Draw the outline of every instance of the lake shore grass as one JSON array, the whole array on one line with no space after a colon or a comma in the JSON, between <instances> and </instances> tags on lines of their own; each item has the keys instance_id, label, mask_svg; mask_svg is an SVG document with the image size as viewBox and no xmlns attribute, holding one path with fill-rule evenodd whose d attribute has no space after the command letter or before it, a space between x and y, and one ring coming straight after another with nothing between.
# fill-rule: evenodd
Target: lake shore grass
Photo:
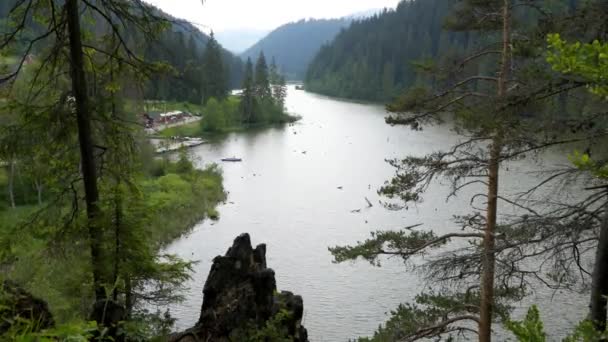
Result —
<instances>
[{"instance_id":1,"label":"lake shore grass","mask_svg":"<svg viewBox=\"0 0 608 342\"><path fill-rule=\"evenodd\" d=\"M250 125L235 125L223 128L219 131L203 131L201 122L195 122L168 128L161 131L154 136L159 138L186 137L193 137L206 139L210 139L220 137L230 133L245 132L251 130L276 127L291 123L297 122L301 119L300 117L286 114L284 120L280 122L270 123L262 123Z\"/></svg>"}]
</instances>

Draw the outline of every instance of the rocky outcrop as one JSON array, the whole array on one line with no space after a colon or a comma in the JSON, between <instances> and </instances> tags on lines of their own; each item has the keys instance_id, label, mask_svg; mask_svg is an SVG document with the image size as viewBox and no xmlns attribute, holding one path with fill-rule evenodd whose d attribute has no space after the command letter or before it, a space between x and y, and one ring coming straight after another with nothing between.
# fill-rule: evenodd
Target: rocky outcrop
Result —
<instances>
[{"instance_id":1,"label":"rocky outcrop","mask_svg":"<svg viewBox=\"0 0 608 342\"><path fill-rule=\"evenodd\" d=\"M195 327L171 337L170 341L178 342L201 341L273 341L280 338L301 342L308 342L306 329L301 325L303 314L303 301L301 297L288 292L277 293L275 274L266 264L266 245L260 245L253 249L248 233L237 237L225 256L219 256L215 258L203 290L203 303L199 320Z\"/></svg>"},{"instance_id":2,"label":"rocky outcrop","mask_svg":"<svg viewBox=\"0 0 608 342\"><path fill-rule=\"evenodd\" d=\"M0 282L0 335L6 332L13 327L13 324L31 324L26 327L28 331L34 332L53 327L54 325L54 320L49 310L47 303L42 300L37 298L14 283L9 281Z\"/></svg>"}]
</instances>

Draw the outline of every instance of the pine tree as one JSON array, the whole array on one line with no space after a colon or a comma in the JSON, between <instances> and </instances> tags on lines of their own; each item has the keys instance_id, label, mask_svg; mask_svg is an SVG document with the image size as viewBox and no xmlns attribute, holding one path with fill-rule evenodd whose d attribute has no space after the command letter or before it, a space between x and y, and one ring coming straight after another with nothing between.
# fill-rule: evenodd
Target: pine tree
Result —
<instances>
[{"instance_id":1,"label":"pine tree","mask_svg":"<svg viewBox=\"0 0 608 342\"><path fill-rule=\"evenodd\" d=\"M285 100L287 95L287 91L285 77L281 75L276 64L275 58L273 57L270 68L270 73L269 77L272 93L272 97L274 101L280 108L284 110L285 104Z\"/></svg>"},{"instance_id":2,"label":"pine tree","mask_svg":"<svg viewBox=\"0 0 608 342\"><path fill-rule=\"evenodd\" d=\"M253 70L253 66L252 62L249 57L245 66L245 70L243 82L242 86L241 105L242 120L247 124L252 124L256 122L256 90L254 80Z\"/></svg>"},{"instance_id":3,"label":"pine tree","mask_svg":"<svg viewBox=\"0 0 608 342\"><path fill-rule=\"evenodd\" d=\"M215 38L212 31L203 54L202 67L202 101L204 105L210 98L215 98L222 101L228 95L228 83L226 75L226 68L223 64L221 47Z\"/></svg>"},{"instance_id":4,"label":"pine tree","mask_svg":"<svg viewBox=\"0 0 608 342\"><path fill-rule=\"evenodd\" d=\"M286 76L280 75L278 77L278 82L274 87L274 94L277 105L279 106L281 110L285 110L285 102L287 95L287 87L285 77Z\"/></svg>"},{"instance_id":5,"label":"pine tree","mask_svg":"<svg viewBox=\"0 0 608 342\"><path fill-rule=\"evenodd\" d=\"M270 65L269 74L269 82L272 86L273 85L277 84L279 81L279 76L280 76L277 64L275 59L273 55L273 57Z\"/></svg>"},{"instance_id":6,"label":"pine tree","mask_svg":"<svg viewBox=\"0 0 608 342\"><path fill-rule=\"evenodd\" d=\"M256 97L260 100L272 100L272 94L270 84L270 77L267 63L263 52L261 52L257 60L255 68L254 84L255 92Z\"/></svg>"}]
</instances>

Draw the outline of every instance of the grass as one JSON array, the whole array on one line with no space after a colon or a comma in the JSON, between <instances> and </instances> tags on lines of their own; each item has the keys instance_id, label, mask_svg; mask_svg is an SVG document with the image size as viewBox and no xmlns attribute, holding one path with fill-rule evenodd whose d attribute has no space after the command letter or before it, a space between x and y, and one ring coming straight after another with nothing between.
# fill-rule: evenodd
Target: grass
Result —
<instances>
[{"instance_id":1,"label":"grass","mask_svg":"<svg viewBox=\"0 0 608 342\"><path fill-rule=\"evenodd\" d=\"M33 205L27 205L25 206L19 206L15 208L6 208L0 209L0 227L7 229L14 227L24 222L33 213L41 207ZM0 229L0 235L4 234L6 231Z\"/></svg>"},{"instance_id":2,"label":"grass","mask_svg":"<svg viewBox=\"0 0 608 342\"><path fill-rule=\"evenodd\" d=\"M201 136L201 125L200 121L196 121L198 122L194 122L178 126L171 127L161 131L159 135L163 137L168 138L176 136L183 137L197 137Z\"/></svg>"},{"instance_id":3,"label":"grass","mask_svg":"<svg viewBox=\"0 0 608 342\"><path fill-rule=\"evenodd\" d=\"M10 66L15 65L18 61L18 59L16 57L12 56L0 56L0 67L5 66Z\"/></svg>"},{"instance_id":4,"label":"grass","mask_svg":"<svg viewBox=\"0 0 608 342\"><path fill-rule=\"evenodd\" d=\"M290 117L290 119L280 123L264 123L248 126L243 125L227 127L220 132L203 132L201 128L201 122L190 123L165 129L159 132L158 136L165 138L178 137L190 137L209 138L224 134L236 132L241 132L253 129L258 129L276 126L297 121L299 119L295 117Z\"/></svg>"},{"instance_id":5,"label":"grass","mask_svg":"<svg viewBox=\"0 0 608 342\"><path fill-rule=\"evenodd\" d=\"M242 132L253 129L259 129L278 126L298 121L300 117L285 115L285 121L273 123L260 123L252 125L233 125L225 128L218 132L204 132L201 126L205 119L200 121L186 124L165 129L159 132L158 136L163 138L180 137L188 137L211 138L223 135L224 134L238 132Z\"/></svg>"}]
</instances>

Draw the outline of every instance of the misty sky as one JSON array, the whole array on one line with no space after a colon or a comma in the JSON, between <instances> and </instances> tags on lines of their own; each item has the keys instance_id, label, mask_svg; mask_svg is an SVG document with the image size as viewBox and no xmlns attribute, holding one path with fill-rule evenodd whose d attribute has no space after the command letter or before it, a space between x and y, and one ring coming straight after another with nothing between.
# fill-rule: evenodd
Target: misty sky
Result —
<instances>
[{"instance_id":1,"label":"misty sky","mask_svg":"<svg viewBox=\"0 0 608 342\"><path fill-rule=\"evenodd\" d=\"M205 4L201 5L201 0L147 0L151 3L162 9L166 12L176 17L186 19L202 26L202 28L212 29L217 32L236 29L262 29L266 30L273 29L285 23L305 18L336 18L371 9L389 7L395 7L399 0L205 0Z\"/></svg>"}]
</instances>

